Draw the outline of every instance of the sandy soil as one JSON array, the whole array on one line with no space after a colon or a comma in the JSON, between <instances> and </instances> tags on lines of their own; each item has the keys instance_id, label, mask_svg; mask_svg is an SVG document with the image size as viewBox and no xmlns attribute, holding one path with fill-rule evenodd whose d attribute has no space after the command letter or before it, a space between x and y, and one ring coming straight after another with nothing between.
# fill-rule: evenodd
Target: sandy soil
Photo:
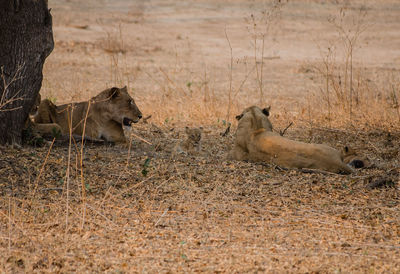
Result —
<instances>
[{"instance_id":1,"label":"sandy soil","mask_svg":"<svg viewBox=\"0 0 400 274\"><path fill-rule=\"evenodd\" d=\"M261 12L271 6L261 1L164 1L85 1L85 5L77 1L49 1L54 17L54 36L56 44L53 54L48 58L45 68L45 82L42 92L45 96L54 96L60 103L80 98L86 99L108 86L115 84L128 84L143 101L161 93L167 82L165 73L178 85L184 86L189 82L199 83L207 81L212 89L220 96L228 96L230 51L225 29L232 46L234 63L233 68L233 86L238 87L254 64L254 45L250 30L252 26L248 21L252 13L259 18ZM339 15L339 6L333 1L290 1L280 9L280 19L274 22L267 33L264 57L265 64L263 76L266 100L269 104L280 97L289 97L290 107L296 107L296 103L318 84L317 77L304 68L321 61L321 54L332 44L336 44L338 61L342 52L336 29L328 22L328 18ZM355 46L354 61L357 66L369 72L368 76L375 81L386 82L379 73L397 74L400 61L400 23L398 19L400 11L395 1L371 1L366 4L368 26ZM251 76L237 97L239 108L258 101L256 82ZM352 5L345 11L353 16L364 1L351 1ZM150 105L144 102L142 108L151 113ZM258 46L258 57L261 52ZM284 103L280 100L277 105Z\"/></svg>"},{"instance_id":2,"label":"sandy soil","mask_svg":"<svg viewBox=\"0 0 400 274\"><path fill-rule=\"evenodd\" d=\"M127 85L145 116L152 115L148 123L135 124L133 144L109 146L88 144L80 151L81 144L72 145L70 154L68 145L57 143L40 147L0 147L0 272L107 272L111 273L240 272L335 272L400 272L400 121L390 93L400 97L400 7L396 1L286 1L266 35L264 58L261 63L260 39L257 43L257 66L264 64L263 77L264 100L260 98L254 65L254 47L249 20L252 14L258 18L271 6L261 1L226 0L178 1L174 0L140 1L75 0L51 1L55 48L45 64L42 97L61 103L88 99L107 87ZM369 157L374 165L368 169L361 169L348 176L285 169L266 163L246 163L226 160L226 155L233 143L235 126L234 117L242 108L259 102L272 105L272 122L279 131L293 121L285 136L307 142L325 143L337 148L349 145ZM340 4L348 2L347 15L354 15L365 2L367 27L354 47L354 72L358 90L366 92L353 120L349 122L339 104L328 121L326 114L326 102L321 94L324 79L318 71L327 47L335 44L336 61L344 61L337 30L328 23L328 18L338 15ZM201 153L172 156L171 150L184 136L185 125L205 126ZM220 135L232 121L232 131L225 138ZM227 116L232 71L231 110ZM232 48L232 70L228 37Z\"/></svg>"}]
</instances>

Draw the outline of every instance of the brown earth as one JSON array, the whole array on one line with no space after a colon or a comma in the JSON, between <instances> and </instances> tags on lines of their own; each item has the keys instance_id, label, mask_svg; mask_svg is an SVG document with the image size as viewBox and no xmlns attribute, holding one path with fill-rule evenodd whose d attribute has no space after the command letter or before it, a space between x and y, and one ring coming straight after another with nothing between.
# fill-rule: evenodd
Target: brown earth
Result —
<instances>
[{"instance_id":1,"label":"brown earth","mask_svg":"<svg viewBox=\"0 0 400 274\"><path fill-rule=\"evenodd\" d=\"M58 142L37 148L26 146L20 148L0 147L0 272L336 272L400 272L400 266L400 152L400 122L395 107L386 104L391 93L399 97L400 27L400 9L395 1L366 1L368 26L354 49L355 82L366 95L349 121L346 109L332 106L333 114L327 119L326 102L320 92L324 79L318 71L329 39L337 45L337 60L342 60L338 32L326 19L337 14L343 1L290 1L282 6L266 37L263 78L264 99L260 97L254 67L254 47L248 19L271 7L263 2L235 0L225 1L48 1L53 13L55 48L45 65L42 98L50 98L58 104L87 99L108 87L127 85L145 116L152 115L148 122L135 125L132 145L111 146L86 144L82 151L80 143L70 146ZM307 142L325 143L337 148L349 145L368 155L374 165L348 176L285 169L267 164L228 161L224 158L233 142L233 132L221 138L229 120L235 126L233 117L245 107L260 102L272 105L272 122L279 131L291 123L285 136ZM184 125L205 126L203 149L200 154L171 156L171 149L184 135ZM344 12L354 14L365 1L352 1ZM230 114L228 110L231 71L233 76ZM230 70L230 50L226 33L232 46L233 66ZM259 47L257 63L261 64Z\"/></svg>"}]
</instances>

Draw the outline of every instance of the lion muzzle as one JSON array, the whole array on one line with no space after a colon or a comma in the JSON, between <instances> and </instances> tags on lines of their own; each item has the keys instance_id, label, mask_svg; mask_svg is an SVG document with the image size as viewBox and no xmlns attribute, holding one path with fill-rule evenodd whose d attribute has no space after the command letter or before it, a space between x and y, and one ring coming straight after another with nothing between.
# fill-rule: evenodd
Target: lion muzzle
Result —
<instances>
[{"instance_id":1,"label":"lion muzzle","mask_svg":"<svg viewBox=\"0 0 400 274\"><path fill-rule=\"evenodd\" d=\"M131 119L125 117L124 119L123 117L123 125L126 126L131 126L131 125L134 121Z\"/></svg>"},{"instance_id":2,"label":"lion muzzle","mask_svg":"<svg viewBox=\"0 0 400 274\"><path fill-rule=\"evenodd\" d=\"M133 120L129 118L125 117L123 119L123 125L126 126L131 126L132 123L138 123L141 118L143 117L141 115L136 118L138 119Z\"/></svg>"}]
</instances>

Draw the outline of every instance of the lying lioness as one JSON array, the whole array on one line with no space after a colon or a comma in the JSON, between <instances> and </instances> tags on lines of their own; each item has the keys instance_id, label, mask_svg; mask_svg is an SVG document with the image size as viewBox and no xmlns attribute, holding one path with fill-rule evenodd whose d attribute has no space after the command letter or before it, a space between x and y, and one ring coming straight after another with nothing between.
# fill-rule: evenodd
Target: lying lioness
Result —
<instances>
[{"instance_id":1,"label":"lying lioness","mask_svg":"<svg viewBox=\"0 0 400 274\"><path fill-rule=\"evenodd\" d=\"M103 91L96 96L85 102L73 103L57 106L47 99L42 101L39 106L37 115L34 118L34 124L39 125L43 124L50 125L58 124L62 135L69 134L70 130L70 119L72 111L72 134L81 135L85 129L85 136L95 139L103 139L110 142L125 142L125 138L122 125L129 126L133 123L137 123L142 118L142 114L136 105L132 97L128 94L126 85L124 88L120 88L114 87Z\"/></svg>"},{"instance_id":2,"label":"lying lioness","mask_svg":"<svg viewBox=\"0 0 400 274\"><path fill-rule=\"evenodd\" d=\"M261 109L255 105L244 110L241 115L236 117L239 121L238 127L236 133L236 138L234 147L230 153L231 158L238 160L263 161L285 167L290 168L300 168L317 169L337 173L350 173L354 170L342 161L341 153L337 150L328 146L320 144L311 144L287 139L272 131L272 125L268 119L270 107Z\"/></svg>"}]
</instances>

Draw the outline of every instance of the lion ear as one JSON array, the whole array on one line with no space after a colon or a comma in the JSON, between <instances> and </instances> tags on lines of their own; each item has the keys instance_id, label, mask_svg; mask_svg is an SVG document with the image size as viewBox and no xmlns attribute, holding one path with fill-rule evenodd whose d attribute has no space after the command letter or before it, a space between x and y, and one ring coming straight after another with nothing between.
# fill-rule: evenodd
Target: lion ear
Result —
<instances>
[{"instance_id":1,"label":"lion ear","mask_svg":"<svg viewBox=\"0 0 400 274\"><path fill-rule=\"evenodd\" d=\"M236 120L240 120L243 116L243 114L239 114L241 115L237 115L236 118L235 116Z\"/></svg>"},{"instance_id":2,"label":"lion ear","mask_svg":"<svg viewBox=\"0 0 400 274\"><path fill-rule=\"evenodd\" d=\"M270 115L270 111L271 107L269 106L267 107L262 110L263 114L266 114L264 115L268 116Z\"/></svg>"},{"instance_id":3,"label":"lion ear","mask_svg":"<svg viewBox=\"0 0 400 274\"><path fill-rule=\"evenodd\" d=\"M111 98L112 99L113 99L119 96L120 90L120 89L116 87L112 87L110 90L109 95Z\"/></svg>"}]
</instances>

